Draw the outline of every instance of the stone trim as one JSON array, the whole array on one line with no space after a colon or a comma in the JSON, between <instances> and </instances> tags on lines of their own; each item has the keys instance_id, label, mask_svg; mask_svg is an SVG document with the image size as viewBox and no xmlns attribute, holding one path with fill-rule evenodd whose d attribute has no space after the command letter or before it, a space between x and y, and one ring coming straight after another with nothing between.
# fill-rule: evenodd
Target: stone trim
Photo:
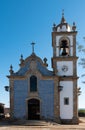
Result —
<instances>
[{"instance_id":1,"label":"stone trim","mask_svg":"<svg viewBox=\"0 0 85 130\"><path fill-rule=\"evenodd\" d=\"M73 104L73 120L76 122L78 118L78 99L77 86L77 80L75 79L73 83L73 99L74 103Z\"/></svg>"},{"instance_id":2,"label":"stone trim","mask_svg":"<svg viewBox=\"0 0 85 130\"><path fill-rule=\"evenodd\" d=\"M57 62L58 61L73 61L78 59L78 57L70 56L61 56L57 57L54 57L51 59Z\"/></svg>"},{"instance_id":3,"label":"stone trim","mask_svg":"<svg viewBox=\"0 0 85 130\"><path fill-rule=\"evenodd\" d=\"M30 97L26 99L26 119L28 119L28 101L31 99L36 99L40 101L40 119L42 119L41 114L41 107L42 105L41 104L42 102L40 98L38 97Z\"/></svg>"},{"instance_id":4,"label":"stone trim","mask_svg":"<svg viewBox=\"0 0 85 130\"><path fill-rule=\"evenodd\" d=\"M26 78L25 76L21 76L13 75L9 75L11 76L6 76L10 79L14 79L12 80L17 79L22 79L22 80Z\"/></svg>"},{"instance_id":5,"label":"stone trim","mask_svg":"<svg viewBox=\"0 0 85 130\"><path fill-rule=\"evenodd\" d=\"M59 82L58 78L56 79L55 77L54 82L54 121L57 121L55 122L60 123L60 96L58 86L59 86Z\"/></svg>"},{"instance_id":6,"label":"stone trim","mask_svg":"<svg viewBox=\"0 0 85 130\"><path fill-rule=\"evenodd\" d=\"M73 75L76 76L77 76L77 64L76 60L73 60Z\"/></svg>"},{"instance_id":7,"label":"stone trim","mask_svg":"<svg viewBox=\"0 0 85 130\"><path fill-rule=\"evenodd\" d=\"M64 31L66 32L62 31L64 32L52 32L52 37L58 35L56 36L63 35L74 35L74 37L77 33L77 31L72 31L68 32Z\"/></svg>"},{"instance_id":8,"label":"stone trim","mask_svg":"<svg viewBox=\"0 0 85 130\"><path fill-rule=\"evenodd\" d=\"M10 80L10 86L9 84L10 88L10 116L13 120L14 116L14 81L12 80Z\"/></svg>"},{"instance_id":9,"label":"stone trim","mask_svg":"<svg viewBox=\"0 0 85 130\"><path fill-rule=\"evenodd\" d=\"M69 81L73 80L72 81L76 79L76 80L80 77L74 76L59 76L59 78L62 82L64 80L68 81L71 80Z\"/></svg>"},{"instance_id":10,"label":"stone trim","mask_svg":"<svg viewBox=\"0 0 85 130\"><path fill-rule=\"evenodd\" d=\"M73 56L76 56L76 35L73 35Z\"/></svg>"},{"instance_id":11,"label":"stone trim","mask_svg":"<svg viewBox=\"0 0 85 130\"><path fill-rule=\"evenodd\" d=\"M40 77L42 79L53 79L53 76L48 76L40 75L42 74L37 71L36 73L31 73L31 72L26 75L28 76L12 76L8 77L9 79L14 80L24 80L26 79L31 75L29 74L34 75L36 76L37 74L39 78Z\"/></svg>"}]
</instances>

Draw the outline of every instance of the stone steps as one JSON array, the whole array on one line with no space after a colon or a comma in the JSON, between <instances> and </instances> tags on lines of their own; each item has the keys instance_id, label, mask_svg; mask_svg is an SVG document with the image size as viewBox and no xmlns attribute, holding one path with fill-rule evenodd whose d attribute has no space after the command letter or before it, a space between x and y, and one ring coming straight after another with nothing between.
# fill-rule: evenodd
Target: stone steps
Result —
<instances>
[{"instance_id":1,"label":"stone steps","mask_svg":"<svg viewBox=\"0 0 85 130\"><path fill-rule=\"evenodd\" d=\"M13 125L19 125L32 126L44 126L53 125L57 125L57 123L53 122L49 122L41 120L20 120L12 122Z\"/></svg>"},{"instance_id":2,"label":"stone steps","mask_svg":"<svg viewBox=\"0 0 85 130\"><path fill-rule=\"evenodd\" d=\"M18 120L4 119L5 120L1 120L0 123L1 126L10 125L14 125L27 126L45 126L56 125L60 125L56 123L56 122L44 120L24 120L26 119Z\"/></svg>"},{"instance_id":3,"label":"stone steps","mask_svg":"<svg viewBox=\"0 0 85 130\"><path fill-rule=\"evenodd\" d=\"M27 121L26 120L25 125L34 126L47 126L49 124L45 121L33 120L28 120L30 121Z\"/></svg>"}]
</instances>

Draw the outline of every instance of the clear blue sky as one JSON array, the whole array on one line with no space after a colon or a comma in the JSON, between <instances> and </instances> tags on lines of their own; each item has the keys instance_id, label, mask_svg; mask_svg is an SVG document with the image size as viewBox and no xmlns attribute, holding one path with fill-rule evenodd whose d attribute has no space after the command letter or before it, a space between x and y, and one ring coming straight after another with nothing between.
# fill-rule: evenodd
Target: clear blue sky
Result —
<instances>
[{"instance_id":1,"label":"clear blue sky","mask_svg":"<svg viewBox=\"0 0 85 130\"><path fill-rule=\"evenodd\" d=\"M65 18L68 23L72 25L75 20L75 22L77 26L78 35L77 36L77 41L82 44L85 44L85 40L84 42L83 38L85 35L85 0L0 0L0 102L4 103L6 105L4 106L9 106L9 93L4 90L4 86L9 85L9 84L8 80L6 76L9 75L9 68L12 63L14 71L17 71L19 68L19 63L20 55L23 54L24 58L25 58L31 54L32 50L30 43L33 41L36 43L35 48L35 50L36 54L42 58L47 57L49 65L49 70L51 67L52 47L52 41L51 37L52 27L53 23L59 24L61 19L62 13L62 9L64 9ZM85 85L81 83L81 78L80 78L78 87L79 86L80 86L82 91L82 95L80 96L79 97L79 108L85 108L85 89L84 87ZM79 66L78 68L78 75L79 75L85 70L82 70Z\"/></svg>"}]
</instances>

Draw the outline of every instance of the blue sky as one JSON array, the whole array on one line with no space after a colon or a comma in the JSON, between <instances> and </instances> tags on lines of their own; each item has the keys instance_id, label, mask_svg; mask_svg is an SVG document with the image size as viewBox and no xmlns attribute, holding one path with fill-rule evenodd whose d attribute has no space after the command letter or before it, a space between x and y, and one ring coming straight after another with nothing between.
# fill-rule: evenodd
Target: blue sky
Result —
<instances>
[{"instance_id":1,"label":"blue sky","mask_svg":"<svg viewBox=\"0 0 85 130\"><path fill-rule=\"evenodd\" d=\"M22 53L24 58L25 58L31 54L32 50L32 48L30 44L31 42L35 42L36 43L35 48L35 53L42 58L47 57L49 66L49 69L51 69L52 46L52 39L51 35L53 23L59 24L62 16L62 9L64 9L64 15L67 22L72 25L74 21L75 21L77 28L78 33L77 37L77 41L81 44L85 45L85 40L84 42L83 38L85 35L85 0L0 0L0 102L4 102L5 106L9 106L9 93L4 90L4 86L9 85L9 82L6 76L9 75L9 68L12 63L13 67L13 68L15 72L19 69L20 57ZM80 86L82 91L81 97L80 95L79 98L79 108L85 108L85 100L84 102L85 96L85 89L84 87L85 85L81 83L82 78L80 78L78 86ZM82 68L78 66L78 75L80 76L83 71Z\"/></svg>"}]
</instances>

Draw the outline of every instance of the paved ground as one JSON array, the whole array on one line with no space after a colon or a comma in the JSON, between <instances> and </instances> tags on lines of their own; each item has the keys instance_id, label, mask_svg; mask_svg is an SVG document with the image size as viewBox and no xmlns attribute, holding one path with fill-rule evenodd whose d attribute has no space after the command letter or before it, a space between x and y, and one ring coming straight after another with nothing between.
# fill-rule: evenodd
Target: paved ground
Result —
<instances>
[{"instance_id":1,"label":"paved ground","mask_svg":"<svg viewBox=\"0 0 85 130\"><path fill-rule=\"evenodd\" d=\"M12 125L6 122L0 122L0 130L85 130L85 118L80 118L80 122L79 125L65 125L55 124L54 122L54 124L51 122L52 123L48 122L50 123L43 122L42 124L42 121L40 126L28 126L27 124L23 125L25 124L21 125L15 125L17 124L13 125L12 123Z\"/></svg>"}]
</instances>

